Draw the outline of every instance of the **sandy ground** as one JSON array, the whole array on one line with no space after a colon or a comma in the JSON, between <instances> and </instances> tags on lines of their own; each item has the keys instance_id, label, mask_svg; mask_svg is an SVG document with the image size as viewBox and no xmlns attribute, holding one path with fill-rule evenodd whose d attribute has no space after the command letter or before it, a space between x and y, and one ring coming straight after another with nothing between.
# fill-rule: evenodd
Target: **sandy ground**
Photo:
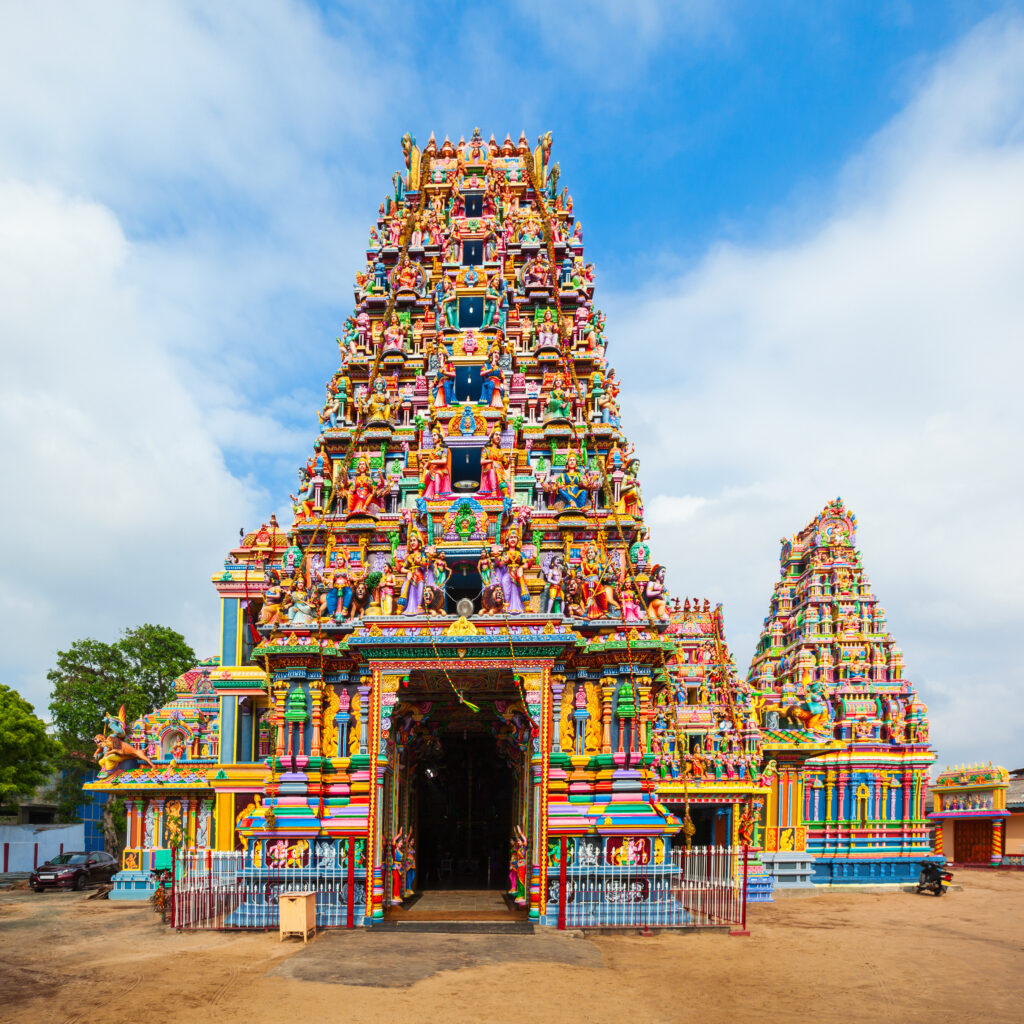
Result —
<instances>
[{"instance_id":1,"label":"sandy ground","mask_svg":"<svg viewBox=\"0 0 1024 1024\"><path fill-rule=\"evenodd\" d=\"M960 871L956 879L965 889L939 898L902 893L832 892L750 908L750 939L705 933L621 934L584 937L546 932L534 936L323 933L307 946L259 933L172 933L147 906L116 904L73 893L0 892L0 1023L67 1024L214 1022L425 1022L550 1021L613 1022L833 1022L1019 1022L1024 1020L1024 873Z\"/></svg>"}]
</instances>

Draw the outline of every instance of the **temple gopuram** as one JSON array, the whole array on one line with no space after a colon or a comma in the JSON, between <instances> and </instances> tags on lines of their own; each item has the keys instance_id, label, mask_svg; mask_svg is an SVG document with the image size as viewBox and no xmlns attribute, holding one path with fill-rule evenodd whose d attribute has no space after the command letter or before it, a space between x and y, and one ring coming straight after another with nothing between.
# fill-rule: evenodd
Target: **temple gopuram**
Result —
<instances>
[{"instance_id":1,"label":"temple gopuram","mask_svg":"<svg viewBox=\"0 0 1024 1024\"><path fill-rule=\"evenodd\" d=\"M855 545L857 519L838 497L792 539L781 541L781 571L749 671L748 684L758 692L765 756L776 762L777 774L765 811L764 858L777 866L776 875L812 873L817 882L911 881L916 878L920 859L930 853L926 801L928 770L935 757L928 743L927 710L903 675L903 656L886 627L885 611L877 601Z\"/></svg>"},{"instance_id":2,"label":"temple gopuram","mask_svg":"<svg viewBox=\"0 0 1024 1024\"><path fill-rule=\"evenodd\" d=\"M557 894L583 866L630 870L628 899L654 899L656 870L682 848L748 848L750 892L775 874L783 885L874 876L925 851L921 780L930 759L925 722L853 547L853 518L837 502L783 549L783 572L749 676L740 678L725 639L722 609L700 599L672 600L649 542L636 453L621 429L617 380L573 201L550 160L551 138L488 141L475 131L468 142L402 140L404 162L372 228L307 460L299 470L290 525L269 522L244 536L211 580L220 598L220 655L181 678L175 702L127 726L121 740L150 761L111 756L93 787L129 798L129 843L113 897L143 895L169 849L244 851L248 870L298 865L357 876L363 888L359 923L372 924L416 894L438 887L500 890L534 922L552 925Z\"/></svg>"}]
</instances>

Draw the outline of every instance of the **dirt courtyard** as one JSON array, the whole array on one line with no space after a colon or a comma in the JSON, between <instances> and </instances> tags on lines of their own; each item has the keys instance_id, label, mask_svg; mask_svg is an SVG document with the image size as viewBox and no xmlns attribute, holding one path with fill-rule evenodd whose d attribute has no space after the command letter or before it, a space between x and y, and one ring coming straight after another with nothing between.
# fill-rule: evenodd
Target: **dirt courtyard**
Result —
<instances>
[{"instance_id":1,"label":"dirt courtyard","mask_svg":"<svg viewBox=\"0 0 1024 1024\"><path fill-rule=\"evenodd\" d=\"M530 936L321 932L308 946L261 933L173 933L147 906L86 899L87 894L0 892L0 1023L107 1024L116 1020L162 1024L185 1022L403 1022L577 1021L584 1022L802 1022L1015 1022L1024 1020L1024 872L958 871L964 890L938 898L903 893L829 892L750 908L750 938L691 933L574 935L545 932Z\"/></svg>"}]
</instances>

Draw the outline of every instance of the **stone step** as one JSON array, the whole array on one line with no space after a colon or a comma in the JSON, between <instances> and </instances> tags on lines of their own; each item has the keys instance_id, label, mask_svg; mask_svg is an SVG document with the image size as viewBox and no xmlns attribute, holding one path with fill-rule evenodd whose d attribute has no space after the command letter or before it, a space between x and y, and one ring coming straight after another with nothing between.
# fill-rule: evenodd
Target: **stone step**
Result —
<instances>
[{"instance_id":1,"label":"stone step","mask_svg":"<svg viewBox=\"0 0 1024 1024\"><path fill-rule=\"evenodd\" d=\"M373 923L372 930L378 932L469 934L534 934L535 928L533 924L527 921L502 921L416 920L387 919Z\"/></svg>"}]
</instances>

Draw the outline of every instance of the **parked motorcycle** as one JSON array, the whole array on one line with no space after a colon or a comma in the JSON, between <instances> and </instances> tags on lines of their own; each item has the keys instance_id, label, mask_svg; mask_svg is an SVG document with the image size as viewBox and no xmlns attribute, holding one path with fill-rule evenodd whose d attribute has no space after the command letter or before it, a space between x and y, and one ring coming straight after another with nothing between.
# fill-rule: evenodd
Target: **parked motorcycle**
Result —
<instances>
[{"instance_id":1,"label":"parked motorcycle","mask_svg":"<svg viewBox=\"0 0 1024 1024\"><path fill-rule=\"evenodd\" d=\"M942 896L948 889L947 883L952 880L953 874L934 861L927 861L922 863L922 869L920 873L916 892L919 894L931 892L936 896Z\"/></svg>"}]
</instances>

